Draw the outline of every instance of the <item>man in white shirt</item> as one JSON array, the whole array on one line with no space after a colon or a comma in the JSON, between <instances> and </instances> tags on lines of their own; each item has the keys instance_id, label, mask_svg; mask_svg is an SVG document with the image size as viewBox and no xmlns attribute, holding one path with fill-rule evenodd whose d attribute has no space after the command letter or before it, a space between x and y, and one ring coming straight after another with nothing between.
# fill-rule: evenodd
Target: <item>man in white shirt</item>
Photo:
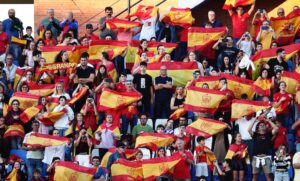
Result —
<instances>
[{"instance_id":1,"label":"man in white shirt","mask_svg":"<svg viewBox=\"0 0 300 181\"><path fill-rule=\"evenodd\" d=\"M156 23L158 18L157 14L156 16L154 16L150 18L145 20L141 20L142 24L143 24L140 35L140 40L145 39L149 41L152 37L156 37L155 31Z\"/></svg>"},{"instance_id":2,"label":"man in white shirt","mask_svg":"<svg viewBox=\"0 0 300 181\"><path fill-rule=\"evenodd\" d=\"M6 63L4 68L3 69L6 73L8 81L9 85L8 83L8 88L11 89L12 87L13 82L14 84L14 78L15 80L17 66L13 64L13 55L11 54L7 54L5 60Z\"/></svg>"}]
</instances>

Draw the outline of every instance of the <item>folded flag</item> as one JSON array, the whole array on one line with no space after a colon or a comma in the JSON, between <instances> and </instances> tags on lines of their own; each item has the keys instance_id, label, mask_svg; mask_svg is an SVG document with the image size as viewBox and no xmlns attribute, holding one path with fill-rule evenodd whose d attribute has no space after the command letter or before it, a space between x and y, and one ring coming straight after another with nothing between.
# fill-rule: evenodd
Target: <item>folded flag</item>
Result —
<instances>
[{"instance_id":1,"label":"folded flag","mask_svg":"<svg viewBox=\"0 0 300 181\"><path fill-rule=\"evenodd\" d=\"M3 138L12 137L16 136L21 137L23 138L25 135L24 129L22 125L18 124L14 124L7 127L9 128L5 131Z\"/></svg>"},{"instance_id":2,"label":"folded flag","mask_svg":"<svg viewBox=\"0 0 300 181\"><path fill-rule=\"evenodd\" d=\"M222 100L226 99L226 94L227 93L216 90L202 88L194 87L191 86L187 88L187 94L184 105L185 110L196 112L206 112L212 114L216 111L220 104Z\"/></svg>"},{"instance_id":3,"label":"folded flag","mask_svg":"<svg viewBox=\"0 0 300 181\"><path fill-rule=\"evenodd\" d=\"M112 30L117 29L120 31L123 31L142 26L143 25L139 22L135 22L121 19L115 18L111 18L113 19L106 20L106 26L107 28Z\"/></svg>"},{"instance_id":4,"label":"folded flag","mask_svg":"<svg viewBox=\"0 0 300 181\"><path fill-rule=\"evenodd\" d=\"M114 125L107 127L105 122L101 124L95 132L95 134L104 130L108 131L106 130L108 130L115 134L115 137L116 135L119 139L121 135L120 132L119 127Z\"/></svg>"},{"instance_id":5,"label":"folded flag","mask_svg":"<svg viewBox=\"0 0 300 181\"><path fill-rule=\"evenodd\" d=\"M152 181L156 179L158 177L170 172L172 172L173 168L180 162L182 158L178 155L179 156L171 156L160 158L158 158L146 159L142 161L142 167L143 171L144 181Z\"/></svg>"},{"instance_id":6,"label":"folded flag","mask_svg":"<svg viewBox=\"0 0 300 181\"><path fill-rule=\"evenodd\" d=\"M29 83L28 87L29 85L29 93L35 95L43 96L47 96L53 93L54 91L55 84L32 84L30 85Z\"/></svg>"},{"instance_id":7,"label":"folded flag","mask_svg":"<svg viewBox=\"0 0 300 181\"><path fill-rule=\"evenodd\" d=\"M42 105L38 105L36 106L30 107L24 110L23 114L22 112L21 115L20 114L19 118L23 123L27 123L28 122L33 118L42 110L43 106Z\"/></svg>"},{"instance_id":8,"label":"folded flag","mask_svg":"<svg viewBox=\"0 0 300 181\"><path fill-rule=\"evenodd\" d=\"M142 163L140 162L136 162L128 161L124 159L119 159L113 164L112 165L111 170L111 174L112 180L116 180L139 181L143 180L143 174Z\"/></svg>"},{"instance_id":9,"label":"folded flag","mask_svg":"<svg viewBox=\"0 0 300 181\"><path fill-rule=\"evenodd\" d=\"M87 86L84 87L79 90L80 91L76 93L68 102L68 104L72 105L84 96L89 89Z\"/></svg>"},{"instance_id":10,"label":"folded flag","mask_svg":"<svg viewBox=\"0 0 300 181\"><path fill-rule=\"evenodd\" d=\"M272 80L270 79L262 79L260 76L252 85L252 90L253 90L257 93L263 95L268 96L270 95L270 91L272 83Z\"/></svg>"},{"instance_id":11,"label":"folded flag","mask_svg":"<svg viewBox=\"0 0 300 181\"><path fill-rule=\"evenodd\" d=\"M177 111L176 109L174 113L170 115L169 119L176 120L177 120L182 116L186 114L188 112L183 108L178 108Z\"/></svg>"},{"instance_id":12,"label":"folded flag","mask_svg":"<svg viewBox=\"0 0 300 181\"><path fill-rule=\"evenodd\" d=\"M66 110L64 109L58 112L52 112L44 114L39 120L40 121L46 126L51 126L63 116L66 112Z\"/></svg>"},{"instance_id":13,"label":"folded flag","mask_svg":"<svg viewBox=\"0 0 300 181\"><path fill-rule=\"evenodd\" d=\"M194 18L192 17L192 13L190 8L176 8L172 7L170 10L161 21L163 21L174 26L180 26L184 28L189 28L194 22Z\"/></svg>"},{"instance_id":14,"label":"folded flag","mask_svg":"<svg viewBox=\"0 0 300 181\"><path fill-rule=\"evenodd\" d=\"M91 168L82 166L72 162L62 161L60 161L56 164L55 169L54 180L65 181L75 181L88 180L92 180L93 177L97 170L96 168Z\"/></svg>"},{"instance_id":15,"label":"folded flag","mask_svg":"<svg viewBox=\"0 0 300 181\"><path fill-rule=\"evenodd\" d=\"M300 82L300 75L297 73L296 72L292 72L284 71L281 76L281 77L280 81L284 81L286 83L287 87L286 86L286 91L291 94L295 94L296 92L296 87L299 86Z\"/></svg>"},{"instance_id":16,"label":"folded flag","mask_svg":"<svg viewBox=\"0 0 300 181\"><path fill-rule=\"evenodd\" d=\"M206 138L208 138L224 130L227 126L227 124L223 122L211 119L205 118L200 118L194 122L186 127L186 132L187 132L196 136L202 136Z\"/></svg>"},{"instance_id":17,"label":"folded flag","mask_svg":"<svg viewBox=\"0 0 300 181\"><path fill-rule=\"evenodd\" d=\"M68 143L69 139L65 137L49 135L48 134L32 133L29 136L29 137L25 143L23 143L27 146L38 147L36 146L41 147L57 146L62 145Z\"/></svg>"},{"instance_id":18,"label":"folded flag","mask_svg":"<svg viewBox=\"0 0 300 181\"><path fill-rule=\"evenodd\" d=\"M223 9L226 10L233 8L231 7L245 6L255 3L255 0L226 0L223 6Z\"/></svg>"},{"instance_id":19,"label":"folded flag","mask_svg":"<svg viewBox=\"0 0 300 181\"><path fill-rule=\"evenodd\" d=\"M114 153L114 151L115 153L117 149L114 147L109 148L108 150L103 157L101 161L101 164L99 164L103 167L107 167L108 160L110 155ZM133 159L131 158L135 157L135 155L138 150L139 149L127 149L126 147L125 152L126 159Z\"/></svg>"},{"instance_id":20,"label":"folded flag","mask_svg":"<svg viewBox=\"0 0 300 181\"><path fill-rule=\"evenodd\" d=\"M160 147L164 147L169 145L175 141L175 137L173 135L157 133L144 132L140 134L139 134L136 140L135 147L136 148L142 147L146 147L152 150L156 150Z\"/></svg>"},{"instance_id":21,"label":"folded flag","mask_svg":"<svg viewBox=\"0 0 300 181\"><path fill-rule=\"evenodd\" d=\"M267 102L260 101L244 100L240 100L236 99L232 101L231 110L231 119L232 121L240 118L244 116L247 116L259 111L266 109L272 106Z\"/></svg>"},{"instance_id":22,"label":"folded flag","mask_svg":"<svg viewBox=\"0 0 300 181\"><path fill-rule=\"evenodd\" d=\"M226 27L209 28L195 27L190 27L188 31L188 50L191 51L200 51L202 55L203 55L211 59L215 59L215 50L213 49L212 48L215 43L224 35L228 32Z\"/></svg>"},{"instance_id":23,"label":"folded flag","mask_svg":"<svg viewBox=\"0 0 300 181\"><path fill-rule=\"evenodd\" d=\"M101 53L104 52L110 52L110 59L112 59L119 55L120 55L124 52L128 45L127 41L109 40L99 40L95 41L92 41L89 47L88 52L90 56L89 58L92 59L98 59L101 57Z\"/></svg>"},{"instance_id":24,"label":"folded flag","mask_svg":"<svg viewBox=\"0 0 300 181\"><path fill-rule=\"evenodd\" d=\"M97 104L98 104L98 111L115 110L119 110L135 102L136 102L142 98L142 96L140 93L136 92L118 92L105 88L104 88Z\"/></svg>"},{"instance_id":25,"label":"folded flag","mask_svg":"<svg viewBox=\"0 0 300 181\"><path fill-rule=\"evenodd\" d=\"M11 102L16 99L17 100L20 102L20 106L19 107L23 110L24 110L30 107L38 105L39 97L40 97L39 95L35 95L28 93L19 92L15 92L11 98L9 102L9 105L11 105Z\"/></svg>"},{"instance_id":26,"label":"folded flag","mask_svg":"<svg viewBox=\"0 0 300 181\"><path fill-rule=\"evenodd\" d=\"M158 8L154 6L150 6L140 5L136 8L134 9L133 10L126 18L135 17L140 18L138 19L144 20L148 19L157 15L158 11Z\"/></svg>"},{"instance_id":27,"label":"folded flag","mask_svg":"<svg viewBox=\"0 0 300 181\"><path fill-rule=\"evenodd\" d=\"M246 156L248 156L247 146L243 144L239 146L240 145L235 144L231 144L229 147L228 151L225 157L225 159L232 159L237 152L240 151L241 153L240 158L246 158Z\"/></svg>"},{"instance_id":28,"label":"folded flag","mask_svg":"<svg viewBox=\"0 0 300 181\"><path fill-rule=\"evenodd\" d=\"M19 45L24 46L27 44L27 40L25 39L20 39L14 36L11 37L11 42Z\"/></svg>"}]
</instances>

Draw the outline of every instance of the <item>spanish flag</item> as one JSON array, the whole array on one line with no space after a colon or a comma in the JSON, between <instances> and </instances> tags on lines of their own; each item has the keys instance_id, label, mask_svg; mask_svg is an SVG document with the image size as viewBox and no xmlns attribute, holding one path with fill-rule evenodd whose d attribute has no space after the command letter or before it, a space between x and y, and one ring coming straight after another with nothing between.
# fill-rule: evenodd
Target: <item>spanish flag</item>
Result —
<instances>
[{"instance_id":1,"label":"spanish flag","mask_svg":"<svg viewBox=\"0 0 300 181\"><path fill-rule=\"evenodd\" d=\"M262 79L260 76L252 85L252 89L258 94L269 96L270 94L270 89L272 84L272 80L270 79Z\"/></svg>"},{"instance_id":2,"label":"spanish flag","mask_svg":"<svg viewBox=\"0 0 300 181\"><path fill-rule=\"evenodd\" d=\"M117 29L121 31L125 31L130 29L133 28L142 26L143 25L139 22L135 22L121 19L115 18L111 18L113 19L106 20L106 27L109 29L113 30Z\"/></svg>"},{"instance_id":3,"label":"spanish flag","mask_svg":"<svg viewBox=\"0 0 300 181\"><path fill-rule=\"evenodd\" d=\"M61 62L59 63L48 63L41 67L40 70L42 72L54 72L61 69L75 70L75 69L78 64L73 62L74 63Z\"/></svg>"},{"instance_id":4,"label":"spanish flag","mask_svg":"<svg viewBox=\"0 0 300 181\"><path fill-rule=\"evenodd\" d=\"M190 8L176 8L172 7L169 12L165 16L162 20L163 21L174 26L180 26L184 28L189 28L194 22L194 18L192 17L192 13Z\"/></svg>"},{"instance_id":5,"label":"spanish flag","mask_svg":"<svg viewBox=\"0 0 300 181\"><path fill-rule=\"evenodd\" d=\"M299 6L300 4L298 0L285 0L287 1L282 1L284 2L280 4L275 7L274 6L272 10L268 12L268 17L275 17L277 16L277 12L278 8L283 8L286 14L290 12L291 10L292 12L292 7L297 6Z\"/></svg>"},{"instance_id":6,"label":"spanish flag","mask_svg":"<svg viewBox=\"0 0 300 181\"><path fill-rule=\"evenodd\" d=\"M222 131L227 127L226 123L219 121L211 119L205 118L200 118L194 122L186 127L186 132L198 136L202 136L206 138L208 138Z\"/></svg>"},{"instance_id":7,"label":"spanish flag","mask_svg":"<svg viewBox=\"0 0 300 181\"><path fill-rule=\"evenodd\" d=\"M42 48L42 57L45 58L47 63L54 63L55 61L55 57L60 53L58 52L63 51L61 50L67 51L70 63L79 63L80 61L80 57L83 52L87 51L87 48L89 47L83 46L45 46L43 47Z\"/></svg>"},{"instance_id":8,"label":"spanish flag","mask_svg":"<svg viewBox=\"0 0 300 181\"><path fill-rule=\"evenodd\" d=\"M81 88L79 92L78 92L69 100L68 104L72 105L84 96L89 89L87 86L82 88Z\"/></svg>"},{"instance_id":9,"label":"spanish flag","mask_svg":"<svg viewBox=\"0 0 300 181\"><path fill-rule=\"evenodd\" d=\"M119 55L120 55L124 52L128 45L127 41L109 40L99 40L95 41L92 41L89 47L88 52L90 56L89 58L92 59L99 59L102 52L111 52L111 54L112 54L110 58L112 59Z\"/></svg>"},{"instance_id":10,"label":"spanish flag","mask_svg":"<svg viewBox=\"0 0 300 181\"><path fill-rule=\"evenodd\" d=\"M143 174L142 163L140 162L128 161L124 159L118 159L113 165L112 163L111 172L111 176L113 181L125 180L128 181L142 181L143 179Z\"/></svg>"},{"instance_id":11,"label":"spanish flag","mask_svg":"<svg viewBox=\"0 0 300 181\"><path fill-rule=\"evenodd\" d=\"M39 34L39 39L43 39L44 31L44 27L42 23L40 26L40 31L38 32Z\"/></svg>"},{"instance_id":12,"label":"spanish flag","mask_svg":"<svg viewBox=\"0 0 300 181\"><path fill-rule=\"evenodd\" d=\"M171 156L160 158L158 158L146 159L142 161L142 167L143 171L144 181L152 181L156 179L158 177L167 173L172 172L174 167L180 162L182 158L178 155L179 156Z\"/></svg>"},{"instance_id":13,"label":"spanish flag","mask_svg":"<svg viewBox=\"0 0 300 181\"><path fill-rule=\"evenodd\" d=\"M140 93L136 92L118 92L105 88L104 88L102 93L98 102L98 111L117 110L119 110L135 102L136 102L142 98L142 96Z\"/></svg>"},{"instance_id":14,"label":"spanish flag","mask_svg":"<svg viewBox=\"0 0 300 181\"><path fill-rule=\"evenodd\" d=\"M10 105L12 101L16 99L17 100L20 102L20 106L19 107L24 110L30 107L38 105L38 101L40 96L39 95L35 95L28 93L19 92L15 92L11 98L9 102L9 106Z\"/></svg>"},{"instance_id":15,"label":"spanish flag","mask_svg":"<svg viewBox=\"0 0 300 181\"><path fill-rule=\"evenodd\" d=\"M140 5L130 13L126 18L134 17L134 16L142 20L145 20L150 18L156 16L158 12L158 8L154 6L150 6Z\"/></svg>"},{"instance_id":16,"label":"spanish flag","mask_svg":"<svg viewBox=\"0 0 300 181\"><path fill-rule=\"evenodd\" d=\"M11 42L18 45L23 46L25 46L27 44L27 40L25 39L20 39L14 36L11 37Z\"/></svg>"},{"instance_id":17,"label":"spanish flag","mask_svg":"<svg viewBox=\"0 0 300 181\"><path fill-rule=\"evenodd\" d=\"M29 122L32 118L33 118L42 110L43 106L42 105L38 105L36 106L30 107L24 110L24 111L19 117L22 122L25 123Z\"/></svg>"},{"instance_id":18,"label":"spanish flag","mask_svg":"<svg viewBox=\"0 0 300 181\"><path fill-rule=\"evenodd\" d=\"M117 80L117 72L113 63L109 63L111 64L105 65L105 66L107 70L109 76L116 82ZM88 60L88 62L98 69L95 71L98 71L99 67L97 67L98 63L102 62L101 61L100 59L95 59L91 60Z\"/></svg>"},{"instance_id":19,"label":"spanish flag","mask_svg":"<svg viewBox=\"0 0 300 181\"><path fill-rule=\"evenodd\" d=\"M179 118L187 113L187 111L183 108L178 108L177 111L176 109L174 113L170 115L169 119L175 120L179 119Z\"/></svg>"},{"instance_id":20,"label":"spanish flag","mask_svg":"<svg viewBox=\"0 0 300 181\"><path fill-rule=\"evenodd\" d=\"M103 130L109 130L113 133L114 133L119 139L121 135L120 132L119 127L114 125L112 125L108 127L106 126L106 122L105 122L101 124L95 132L95 134L102 131Z\"/></svg>"},{"instance_id":21,"label":"spanish flag","mask_svg":"<svg viewBox=\"0 0 300 181\"><path fill-rule=\"evenodd\" d=\"M13 168L13 169L10 173L6 178L5 181L18 181L17 173L17 169L15 168Z\"/></svg>"},{"instance_id":22,"label":"spanish flag","mask_svg":"<svg viewBox=\"0 0 300 181\"><path fill-rule=\"evenodd\" d=\"M42 118L39 119L39 121L40 121L46 126L51 126L58 120L66 113L66 110L64 109L58 112L52 112L44 114Z\"/></svg>"},{"instance_id":23,"label":"spanish flag","mask_svg":"<svg viewBox=\"0 0 300 181\"><path fill-rule=\"evenodd\" d=\"M204 83L208 84L210 90L211 89L217 89L219 85L219 79L223 78L220 76L211 76L201 77L201 76L196 80L195 85L197 87L202 88L203 84L206 84Z\"/></svg>"},{"instance_id":24,"label":"spanish flag","mask_svg":"<svg viewBox=\"0 0 300 181\"><path fill-rule=\"evenodd\" d=\"M231 110L231 120L235 120L240 118L244 116L250 115L258 111L266 109L270 107L271 105L267 102L260 101L244 100L240 100L236 99L232 101Z\"/></svg>"},{"instance_id":25,"label":"spanish flag","mask_svg":"<svg viewBox=\"0 0 300 181\"><path fill-rule=\"evenodd\" d=\"M209 28L195 27L191 27L188 31L188 47L189 51L200 51L202 55L203 55L211 59L215 59L215 50L213 49L212 48L215 43L224 35L228 32L226 27Z\"/></svg>"},{"instance_id":26,"label":"spanish flag","mask_svg":"<svg viewBox=\"0 0 300 181\"><path fill-rule=\"evenodd\" d=\"M33 70L33 68L27 68L17 67L16 70L16 75L14 81L14 90L16 90L17 86L19 83L21 79L25 74L28 70L34 71Z\"/></svg>"},{"instance_id":27,"label":"spanish flag","mask_svg":"<svg viewBox=\"0 0 300 181\"><path fill-rule=\"evenodd\" d=\"M247 146L245 145L244 144L239 146L240 145L235 144L231 144L229 147L228 151L225 157L225 159L232 159L234 157L235 153L239 151L241 149L242 155L241 153L241 158L246 158L246 156L248 156ZM241 148L239 148L240 146Z\"/></svg>"},{"instance_id":28,"label":"spanish flag","mask_svg":"<svg viewBox=\"0 0 300 181\"><path fill-rule=\"evenodd\" d=\"M157 133L144 132L140 134L139 134L136 140L135 147L136 148L142 147L146 147L152 150L156 150L160 147L164 147L169 145L175 141L175 137L173 135Z\"/></svg>"},{"instance_id":29,"label":"spanish flag","mask_svg":"<svg viewBox=\"0 0 300 181\"><path fill-rule=\"evenodd\" d=\"M160 75L160 67L164 65L165 66L167 67L167 72L168 76L172 77L173 81L173 85L178 86L185 86L188 81L192 79L193 79L193 72L196 70L198 70L198 67L197 62L158 62L154 63L148 63L146 72L154 78Z\"/></svg>"},{"instance_id":30,"label":"spanish flag","mask_svg":"<svg viewBox=\"0 0 300 181\"><path fill-rule=\"evenodd\" d=\"M258 76L258 70L260 70L263 64L267 63L270 59L275 58L277 57L276 52L278 48L271 48L273 49L268 49L257 52L251 57L251 59L253 62L256 68L256 71L252 70L252 79L255 80ZM284 59L288 60L292 57L298 52L300 48L300 44L292 44L290 45L279 47L284 49L286 53L286 58Z\"/></svg>"},{"instance_id":31,"label":"spanish flag","mask_svg":"<svg viewBox=\"0 0 300 181\"><path fill-rule=\"evenodd\" d=\"M22 125L18 124L15 124L8 126L8 128L5 132L3 137L5 138L10 137L16 136L21 137L23 138L25 135L24 129Z\"/></svg>"},{"instance_id":32,"label":"spanish flag","mask_svg":"<svg viewBox=\"0 0 300 181\"><path fill-rule=\"evenodd\" d=\"M110 155L114 153L114 151L115 153L117 149L114 147L109 148L108 150L103 157L101 161L101 164L99 164L103 167L107 167L108 160ZM125 152L126 159L130 159L134 158L136 153L139 150L137 149L127 149L126 147Z\"/></svg>"},{"instance_id":33,"label":"spanish flag","mask_svg":"<svg viewBox=\"0 0 300 181\"><path fill-rule=\"evenodd\" d=\"M71 162L64 161L60 161L56 164L55 169L54 181L75 181L88 180L92 180L93 177L97 170L96 168L92 168L81 166L75 163Z\"/></svg>"},{"instance_id":34,"label":"spanish flag","mask_svg":"<svg viewBox=\"0 0 300 181\"><path fill-rule=\"evenodd\" d=\"M272 27L276 33L277 37L277 41L276 42L280 45L285 45L293 43L293 41L298 30L300 26L300 10L295 10L288 14L287 16L274 18L273 16L270 20L270 22Z\"/></svg>"},{"instance_id":35,"label":"spanish flag","mask_svg":"<svg viewBox=\"0 0 300 181\"><path fill-rule=\"evenodd\" d=\"M27 86L29 86L29 93L35 95L43 96L47 96L53 93L54 91L55 84L32 84Z\"/></svg>"},{"instance_id":36,"label":"spanish flag","mask_svg":"<svg viewBox=\"0 0 300 181\"><path fill-rule=\"evenodd\" d=\"M298 73L294 72L290 72L284 71L281 76L281 77L280 81L284 81L286 83L287 87L286 86L286 91L291 94L295 94L296 92L296 87L299 86L300 82L300 75Z\"/></svg>"},{"instance_id":37,"label":"spanish flag","mask_svg":"<svg viewBox=\"0 0 300 181\"><path fill-rule=\"evenodd\" d=\"M32 133L31 133L26 143L23 143L27 146L38 147L36 146L42 147L57 146L65 144L69 141L69 139L65 137L49 135L48 134Z\"/></svg>"},{"instance_id":38,"label":"spanish flag","mask_svg":"<svg viewBox=\"0 0 300 181\"><path fill-rule=\"evenodd\" d=\"M187 88L187 95L186 97L184 106L185 110L196 112L206 112L212 114L216 111L219 106L220 102L226 98L226 93L220 91L209 89L194 87L193 88L192 86Z\"/></svg>"},{"instance_id":39,"label":"spanish flag","mask_svg":"<svg viewBox=\"0 0 300 181\"><path fill-rule=\"evenodd\" d=\"M246 94L250 100L251 99L252 99L255 93L252 89L251 86L254 82L254 81L246 79L231 75L227 74L223 73L225 74L221 74L221 77L223 77L227 79L228 85L228 89L232 91L233 91L234 94L236 98L241 98L242 93L243 94Z\"/></svg>"},{"instance_id":40,"label":"spanish flag","mask_svg":"<svg viewBox=\"0 0 300 181\"><path fill-rule=\"evenodd\" d=\"M226 0L223 6L224 11L225 10L228 10L232 8L232 7L245 6L255 3L255 0Z\"/></svg>"}]
</instances>

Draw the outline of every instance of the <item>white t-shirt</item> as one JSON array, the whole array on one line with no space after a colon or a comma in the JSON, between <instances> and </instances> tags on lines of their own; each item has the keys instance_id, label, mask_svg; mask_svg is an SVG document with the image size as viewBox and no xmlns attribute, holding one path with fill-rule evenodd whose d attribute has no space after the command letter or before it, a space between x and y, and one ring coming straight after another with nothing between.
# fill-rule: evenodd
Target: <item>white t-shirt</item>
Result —
<instances>
[{"instance_id":1,"label":"white t-shirt","mask_svg":"<svg viewBox=\"0 0 300 181\"><path fill-rule=\"evenodd\" d=\"M297 152L294 156L293 158L293 162L291 163L296 164L300 164L300 152ZM294 181L299 181L300 179L300 169L294 169L295 177L294 176Z\"/></svg>"},{"instance_id":2,"label":"white t-shirt","mask_svg":"<svg viewBox=\"0 0 300 181\"><path fill-rule=\"evenodd\" d=\"M44 155L44 159L41 161L49 165L52 163L52 159L55 157L59 157L61 161L62 160L66 159L65 158L65 149L66 145L60 145L58 146L54 146L46 147L45 150Z\"/></svg>"},{"instance_id":3,"label":"white t-shirt","mask_svg":"<svg viewBox=\"0 0 300 181\"><path fill-rule=\"evenodd\" d=\"M33 151L27 151L26 156L27 159L43 159L44 156L42 151L40 150L37 150ZM24 138L23 143L23 144L26 143L29 137L32 133L35 133L33 132L29 132L31 133L27 133Z\"/></svg>"},{"instance_id":4,"label":"white t-shirt","mask_svg":"<svg viewBox=\"0 0 300 181\"><path fill-rule=\"evenodd\" d=\"M145 39L149 41L152 37L156 37L155 30L156 23L157 17L157 16L155 16L146 20L142 20L142 24L143 24L140 35L140 40Z\"/></svg>"},{"instance_id":5,"label":"white t-shirt","mask_svg":"<svg viewBox=\"0 0 300 181\"><path fill-rule=\"evenodd\" d=\"M252 54L252 41L241 41L240 44L240 49L244 51L250 58Z\"/></svg>"},{"instance_id":6,"label":"white t-shirt","mask_svg":"<svg viewBox=\"0 0 300 181\"><path fill-rule=\"evenodd\" d=\"M236 123L235 121L236 125L238 125L239 129L239 133L241 134L242 140L251 140L252 138L248 131L249 126L255 121L255 118L250 118L252 119L248 120L243 117L241 118L237 120L236 119Z\"/></svg>"}]
</instances>

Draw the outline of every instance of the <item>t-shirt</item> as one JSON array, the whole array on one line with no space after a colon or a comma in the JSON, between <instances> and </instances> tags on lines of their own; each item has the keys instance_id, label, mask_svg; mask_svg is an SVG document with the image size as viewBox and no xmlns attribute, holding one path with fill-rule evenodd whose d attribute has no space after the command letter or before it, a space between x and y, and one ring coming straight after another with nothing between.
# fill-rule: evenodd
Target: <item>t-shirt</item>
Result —
<instances>
[{"instance_id":1,"label":"t-shirt","mask_svg":"<svg viewBox=\"0 0 300 181\"><path fill-rule=\"evenodd\" d=\"M278 58L272 58L274 59L270 59L267 64L270 66L269 72L271 77L272 76L273 76L275 72L275 69L280 68L286 71L288 71L288 64L284 61L281 62L281 63L276 59Z\"/></svg>"},{"instance_id":2,"label":"t-shirt","mask_svg":"<svg viewBox=\"0 0 300 181\"><path fill-rule=\"evenodd\" d=\"M164 89L156 90L155 94L155 98L156 102L157 100L164 101L164 100L169 101L171 99L172 95L172 89L162 88ZM168 82L172 82L172 78L167 76L165 77L159 76L155 78L155 82L154 83L155 85L160 84L166 84Z\"/></svg>"},{"instance_id":3,"label":"t-shirt","mask_svg":"<svg viewBox=\"0 0 300 181\"><path fill-rule=\"evenodd\" d=\"M189 179L191 178L190 171L190 164L186 162L186 160L185 159L181 159L175 167L174 170L173 175L173 179ZM191 152L189 151L184 151L184 154L186 154L188 159L193 160L193 156ZM175 152L171 155L174 156L180 156L182 155L178 152Z\"/></svg>"},{"instance_id":4,"label":"t-shirt","mask_svg":"<svg viewBox=\"0 0 300 181\"><path fill-rule=\"evenodd\" d=\"M226 47L221 47L220 51L222 55L222 60L223 60L224 57L227 56L229 57L230 63L231 64L233 65L236 61L236 57L239 50L235 47L230 47L224 46ZM222 62L222 64L224 64L223 61Z\"/></svg>"},{"instance_id":5,"label":"t-shirt","mask_svg":"<svg viewBox=\"0 0 300 181\"><path fill-rule=\"evenodd\" d=\"M199 146L201 145L197 146L196 147L195 149L196 153L196 157L197 157L196 161L197 159L196 163L207 163L206 153L205 155L205 153L200 156L198 156L199 153L204 151L204 149L209 149L209 148L205 146Z\"/></svg>"},{"instance_id":6,"label":"t-shirt","mask_svg":"<svg viewBox=\"0 0 300 181\"><path fill-rule=\"evenodd\" d=\"M145 39L149 41L152 37L156 37L155 31L155 27L157 18L157 16L155 16L148 19L144 20L142 20L143 27L142 25L142 27L140 35L140 40Z\"/></svg>"},{"instance_id":7,"label":"t-shirt","mask_svg":"<svg viewBox=\"0 0 300 181\"><path fill-rule=\"evenodd\" d=\"M293 164L300 164L300 152L297 152L293 157ZM299 181L300 179L300 169L294 169L294 175L295 173L294 177L294 181Z\"/></svg>"},{"instance_id":8,"label":"t-shirt","mask_svg":"<svg viewBox=\"0 0 300 181\"><path fill-rule=\"evenodd\" d=\"M88 66L84 69L80 66L76 67L76 71L75 71L78 78L89 78L91 74L95 74L95 70L93 66L91 65L86 65ZM86 84L90 87L92 87L92 82Z\"/></svg>"},{"instance_id":9,"label":"t-shirt","mask_svg":"<svg viewBox=\"0 0 300 181\"><path fill-rule=\"evenodd\" d=\"M145 75L139 74L135 74L134 77L133 82L136 86L136 90L140 92L143 96L143 99L150 99L151 97L151 91L153 84L152 77L150 75L146 74Z\"/></svg>"},{"instance_id":10,"label":"t-shirt","mask_svg":"<svg viewBox=\"0 0 300 181\"><path fill-rule=\"evenodd\" d=\"M278 102L283 96L284 98L285 96L286 100L282 102L279 106L279 107L281 111L276 112L279 114L289 114L289 104L291 100L291 96L292 97L289 93L285 93L283 94L279 92L275 94L273 100L274 102Z\"/></svg>"},{"instance_id":11,"label":"t-shirt","mask_svg":"<svg viewBox=\"0 0 300 181\"><path fill-rule=\"evenodd\" d=\"M43 152L40 150L37 150L33 151L27 151L26 156L27 159L43 159L44 157ZM27 141L29 137L32 133L33 133L35 132L29 132L31 133L27 133L24 138L23 142L24 143L22 144L27 143Z\"/></svg>"},{"instance_id":12,"label":"t-shirt","mask_svg":"<svg viewBox=\"0 0 300 181\"><path fill-rule=\"evenodd\" d=\"M1 32L3 33L0 33L0 55L4 53L5 53L8 43L8 36L5 32Z\"/></svg>"},{"instance_id":13,"label":"t-shirt","mask_svg":"<svg viewBox=\"0 0 300 181\"><path fill-rule=\"evenodd\" d=\"M251 140L252 138L248 131L248 129L251 123L252 124L255 120L255 118L253 118L249 120L247 120L247 119L243 117L239 119L235 122L238 126L239 132L241 134L242 140Z\"/></svg>"},{"instance_id":14,"label":"t-shirt","mask_svg":"<svg viewBox=\"0 0 300 181\"><path fill-rule=\"evenodd\" d=\"M104 38L108 35L111 35L113 40L116 39L116 36L114 32L107 28L106 29L106 24L102 30L101 29L100 38L102 39L106 39ZM102 24L100 25L104 24L107 19L105 16L103 17L101 17L99 21L99 24Z\"/></svg>"},{"instance_id":15,"label":"t-shirt","mask_svg":"<svg viewBox=\"0 0 300 181\"><path fill-rule=\"evenodd\" d=\"M105 170L103 168L99 167L98 169L97 167L97 170L93 177L93 179L100 179L101 177L105 178L106 174Z\"/></svg>"},{"instance_id":16,"label":"t-shirt","mask_svg":"<svg viewBox=\"0 0 300 181\"><path fill-rule=\"evenodd\" d=\"M139 124L135 126L134 127L132 131L132 135L135 136L142 132L153 132L153 128L147 124L144 126L143 126L140 124Z\"/></svg>"},{"instance_id":17,"label":"t-shirt","mask_svg":"<svg viewBox=\"0 0 300 181\"><path fill-rule=\"evenodd\" d=\"M247 13L246 13L241 16L239 16L235 13L233 13L231 17L232 21L233 31L233 38L240 38L247 30L247 22L249 18L249 14Z\"/></svg>"},{"instance_id":18,"label":"t-shirt","mask_svg":"<svg viewBox=\"0 0 300 181\"><path fill-rule=\"evenodd\" d=\"M270 132L268 132L264 134L260 134L256 132L254 132L253 137L253 154L254 156L262 154L268 155L271 148L272 137L272 133Z\"/></svg>"},{"instance_id":19,"label":"t-shirt","mask_svg":"<svg viewBox=\"0 0 300 181\"><path fill-rule=\"evenodd\" d=\"M280 145L285 144L283 145L287 145L287 130L286 128L281 126L280 128L279 126L279 128L276 135L274 139L274 146L273 146L276 151L278 149Z\"/></svg>"}]
</instances>

